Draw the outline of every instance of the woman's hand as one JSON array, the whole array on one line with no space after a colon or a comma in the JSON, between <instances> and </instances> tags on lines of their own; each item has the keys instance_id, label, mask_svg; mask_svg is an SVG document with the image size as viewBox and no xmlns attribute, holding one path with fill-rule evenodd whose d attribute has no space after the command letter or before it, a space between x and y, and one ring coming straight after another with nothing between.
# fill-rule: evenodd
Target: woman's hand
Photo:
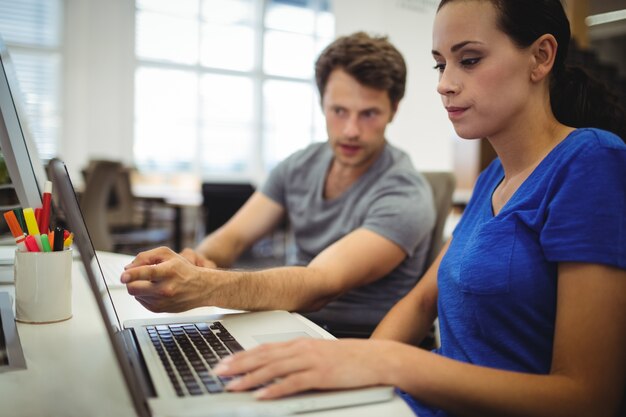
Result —
<instances>
[{"instance_id":1,"label":"woman's hand","mask_svg":"<svg viewBox=\"0 0 626 417\"><path fill-rule=\"evenodd\" d=\"M398 343L390 341L349 339L335 340L320 340L304 338L282 343L265 344L253 349L233 355L223 360L214 371L219 375L227 376L244 375L227 384L227 389L233 391L241 391L268 384L254 393L255 397L261 399L269 399L286 396L298 392L314 389L326 389L349 388L390 384L388 368L384 362L386 358L394 356L391 352Z\"/></svg>"}]
</instances>

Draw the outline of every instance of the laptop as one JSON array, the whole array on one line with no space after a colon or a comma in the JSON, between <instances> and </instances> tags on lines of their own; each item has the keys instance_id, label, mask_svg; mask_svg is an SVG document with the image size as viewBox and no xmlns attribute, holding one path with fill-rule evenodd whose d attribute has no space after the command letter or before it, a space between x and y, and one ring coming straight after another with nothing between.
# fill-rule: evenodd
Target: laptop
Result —
<instances>
[{"instance_id":1,"label":"laptop","mask_svg":"<svg viewBox=\"0 0 626 417\"><path fill-rule=\"evenodd\" d=\"M97 259L108 288L125 288L125 284L121 283L120 278L125 266L131 263L134 258L135 257L130 255L97 250L96 253Z\"/></svg>"},{"instance_id":2,"label":"laptop","mask_svg":"<svg viewBox=\"0 0 626 417\"><path fill-rule=\"evenodd\" d=\"M226 392L223 387L228 379L220 380L210 368L223 357L242 349L248 349L263 343L289 340L300 337L333 338L330 334L300 316L283 311L240 313L199 317L182 316L128 321L122 325L118 317L84 221L65 165L60 159L52 159L49 166L51 177L69 228L74 232L74 244L79 253L88 279L136 411L139 416L224 416L228 415L265 416L284 415L386 401L393 397L393 387L383 386L349 390L307 392L279 400L261 401L254 399L251 392L237 393Z\"/></svg>"}]
</instances>

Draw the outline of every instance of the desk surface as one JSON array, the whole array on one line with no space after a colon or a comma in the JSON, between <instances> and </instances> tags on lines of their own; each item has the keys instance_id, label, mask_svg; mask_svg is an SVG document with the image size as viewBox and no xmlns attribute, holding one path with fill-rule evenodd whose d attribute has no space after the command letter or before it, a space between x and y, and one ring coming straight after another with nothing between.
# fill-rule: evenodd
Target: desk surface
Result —
<instances>
[{"instance_id":1,"label":"desk surface","mask_svg":"<svg viewBox=\"0 0 626 417\"><path fill-rule=\"evenodd\" d=\"M115 363L114 355L95 302L79 266L75 263L73 273L73 317L67 321L53 324L37 325L18 323L18 330L28 370L19 370L0 374L0 402L3 416L134 416L134 410L121 373ZM395 398L389 402L378 404L305 414L308 417L344 417L413 416L412 412L401 399ZM113 289L112 293L121 321L157 315L146 310L122 289ZM225 311L213 308L201 308L183 314L188 315L209 314ZM13 285L0 285L0 291L13 292Z\"/></svg>"}]
</instances>

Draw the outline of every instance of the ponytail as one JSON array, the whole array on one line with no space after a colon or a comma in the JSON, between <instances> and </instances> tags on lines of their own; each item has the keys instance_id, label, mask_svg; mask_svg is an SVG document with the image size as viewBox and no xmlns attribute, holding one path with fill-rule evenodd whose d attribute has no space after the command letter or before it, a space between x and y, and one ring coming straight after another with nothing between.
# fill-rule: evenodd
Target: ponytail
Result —
<instances>
[{"instance_id":1,"label":"ponytail","mask_svg":"<svg viewBox=\"0 0 626 417\"><path fill-rule=\"evenodd\" d=\"M622 138L626 143L626 113L619 103L619 98L602 83L588 75L581 67L565 67L553 72L550 95L552 109L557 120L566 125L574 127L593 127L611 131Z\"/></svg>"}]
</instances>

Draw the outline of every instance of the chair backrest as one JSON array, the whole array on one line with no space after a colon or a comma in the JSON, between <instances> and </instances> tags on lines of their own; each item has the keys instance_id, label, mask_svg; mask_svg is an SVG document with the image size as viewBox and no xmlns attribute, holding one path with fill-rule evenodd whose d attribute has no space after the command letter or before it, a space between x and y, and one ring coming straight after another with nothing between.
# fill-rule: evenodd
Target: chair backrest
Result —
<instances>
[{"instance_id":1,"label":"chair backrest","mask_svg":"<svg viewBox=\"0 0 626 417\"><path fill-rule=\"evenodd\" d=\"M202 183L203 206L205 219L205 232L209 234L217 229L229 220L252 195L255 191L255 187L251 184L247 183Z\"/></svg>"},{"instance_id":2,"label":"chair backrest","mask_svg":"<svg viewBox=\"0 0 626 417\"><path fill-rule=\"evenodd\" d=\"M81 208L91 239L96 250L112 251L114 246L113 240L110 231L108 219L108 205L110 196L118 178L119 173L122 168L121 163L113 161L100 161L91 165L89 174L86 177L85 187L81 196L80 203Z\"/></svg>"},{"instance_id":3,"label":"chair backrest","mask_svg":"<svg viewBox=\"0 0 626 417\"><path fill-rule=\"evenodd\" d=\"M118 170L117 177L109 193L107 204L107 214L108 222L110 227L127 227L135 225L136 204L131 185L131 170L118 161L107 160L103 159L92 159L83 171L84 179L86 183L96 167L102 164L108 164L112 162L118 164Z\"/></svg>"},{"instance_id":4,"label":"chair backrest","mask_svg":"<svg viewBox=\"0 0 626 417\"><path fill-rule=\"evenodd\" d=\"M456 181L453 173L449 172L421 172L428 181L432 189L434 200L436 216L435 226L432 232L431 243L427 258L427 266L432 263L445 243L443 233L445 224L452 206L452 196L456 185Z\"/></svg>"}]
</instances>

